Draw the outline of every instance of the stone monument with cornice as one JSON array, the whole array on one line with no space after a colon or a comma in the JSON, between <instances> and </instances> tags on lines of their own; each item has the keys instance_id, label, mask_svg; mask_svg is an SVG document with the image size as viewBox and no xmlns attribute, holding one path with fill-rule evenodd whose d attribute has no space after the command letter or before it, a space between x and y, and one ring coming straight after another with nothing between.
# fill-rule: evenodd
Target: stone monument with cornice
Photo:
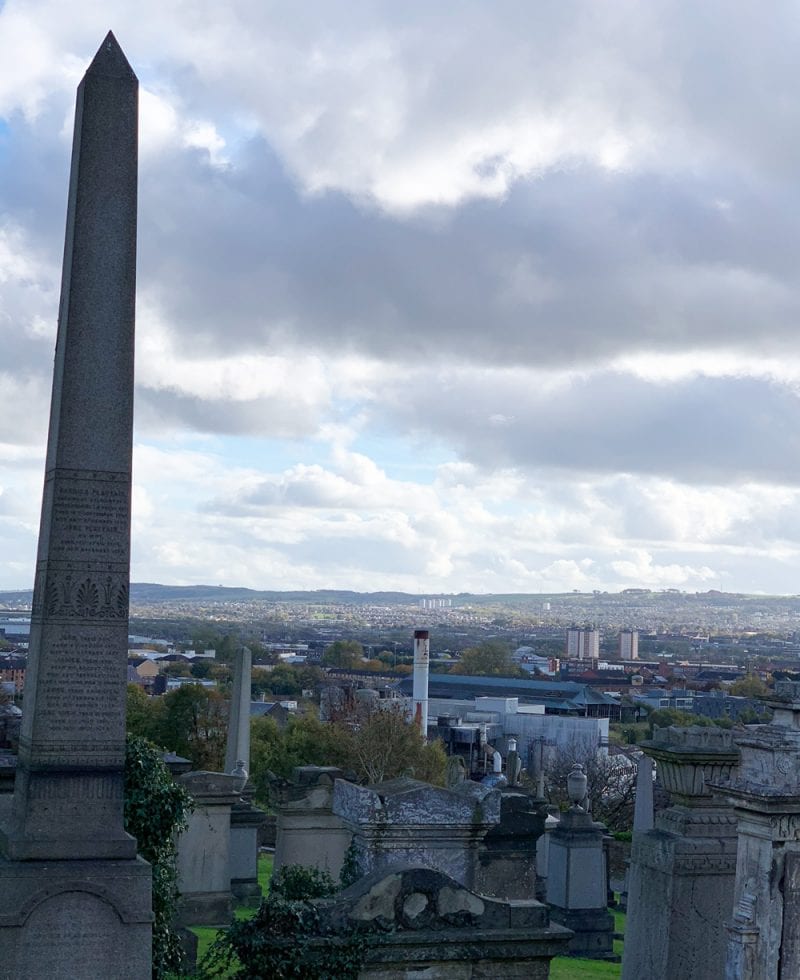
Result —
<instances>
[{"instance_id":1,"label":"stone monument with cornice","mask_svg":"<svg viewBox=\"0 0 800 980\"><path fill-rule=\"evenodd\" d=\"M725 980L796 980L800 975L800 680L776 681L774 700L766 702L774 713L771 724L750 727L734 738L742 756L738 771L717 787L732 800L737 820L738 840L734 901L728 923L728 943Z\"/></svg>"},{"instance_id":2,"label":"stone monument with cornice","mask_svg":"<svg viewBox=\"0 0 800 980\"><path fill-rule=\"evenodd\" d=\"M728 779L735 770L739 755L730 732L714 727L669 728L657 729L652 740L639 744L648 757L656 762L661 783L669 795L671 805L657 815L653 829L634 830L628 885L628 910L622 972L623 980L636 980L645 976L652 980L721 980L724 971L726 937L724 927L732 908L737 842L735 816L726 799L710 788L713 782Z\"/></svg>"},{"instance_id":3,"label":"stone monument with cornice","mask_svg":"<svg viewBox=\"0 0 800 980\"><path fill-rule=\"evenodd\" d=\"M62 283L25 698L15 790L0 815L0 977L31 980L150 977L151 968L151 867L136 856L136 843L123 827L131 482L137 201L138 81L113 35L108 33L78 88L67 215Z\"/></svg>"}]
</instances>

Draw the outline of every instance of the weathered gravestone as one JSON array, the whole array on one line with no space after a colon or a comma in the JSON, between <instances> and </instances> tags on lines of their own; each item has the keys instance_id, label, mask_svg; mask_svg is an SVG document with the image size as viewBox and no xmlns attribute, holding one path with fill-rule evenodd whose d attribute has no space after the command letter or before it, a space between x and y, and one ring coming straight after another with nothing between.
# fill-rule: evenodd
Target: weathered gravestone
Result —
<instances>
[{"instance_id":1,"label":"weathered gravestone","mask_svg":"<svg viewBox=\"0 0 800 980\"><path fill-rule=\"evenodd\" d=\"M471 781L461 782L454 790L437 787L404 776L370 786L360 786L336 779L333 797L333 813L343 820L352 832L356 867L361 875L405 865L424 866L444 872L466 887L477 889L481 878L480 857L487 832L500 822L500 795L497 790Z\"/></svg>"},{"instance_id":2,"label":"weathered gravestone","mask_svg":"<svg viewBox=\"0 0 800 980\"><path fill-rule=\"evenodd\" d=\"M194 806L186 827L177 837L177 865L180 900L176 920L178 925L226 925L231 919L233 908L231 885L231 810L240 798L243 782L239 776L206 771L193 771L181 775L178 780L193 798Z\"/></svg>"},{"instance_id":3,"label":"weathered gravestone","mask_svg":"<svg viewBox=\"0 0 800 980\"><path fill-rule=\"evenodd\" d=\"M151 975L151 868L136 856L136 842L123 831L123 806L130 527L137 188L137 80L112 34L108 34L78 88L59 319L25 699L15 791L0 813L0 975L10 978L143 978Z\"/></svg>"},{"instance_id":4,"label":"weathered gravestone","mask_svg":"<svg viewBox=\"0 0 800 980\"><path fill-rule=\"evenodd\" d=\"M478 863L475 890L483 895L506 899L544 899L546 874L542 875L537 865L537 843L544 833L548 814L546 801L525 792L518 786L500 787L500 820L487 831L478 854Z\"/></svg>"},{"instance_id":5,"label":"weathered gravestone","mask_svg":"<svg viewBox=\"0 0 800 980\"><path fill-rule=\"evenodd\" d=\"M724 973L726 936L724 926L731 914L737 849L736 822L731 805L710 787L713 782L730 777L739 759L730 731L708 727L676 728L657 729L652 740L640 744L643 751L657 762L660 781L670 796L670 807L659 812L652 829L634 831L628 882L628 913L622 975L625 980L636 980L644 975L654 980L721 980Z\"/></svg>"},{"instance_id":6,"label":"weathered gravestone","mask_svg":"<svg viewBox=\"0 0 800 980\"><path fill-rule=\"evenodd\" d=\"M427 868L397 867L389 871L374 872L331 899L314 902L320 912L321 927L346 934L363 929L367 945L366 960L359 973L359 980L408 980L414 978L437 980L547 980L551 957L563 953L571 932L549 921L547 907L534 900L505 901L480 895L440 871ZM317 941L323 950L333 941L327 937Z\"/></svg>"},{"instance_id":7,"label":"weathered gravestone","mask_svg":"<svg viewBox=\"0 0 800 980\"><path fill-rule=\"evenodd\" d=\"M341 817L333 813L334 784L344 776L342 770L334 767L302 766L294 768L292 779L276 781L272 788L276 801L275 809L277 814L276 841L273 869L276 873L281 867L296 864L325 871L335 878L339 876L352 838L352 832Z\"/></svg>"}]
</instances>

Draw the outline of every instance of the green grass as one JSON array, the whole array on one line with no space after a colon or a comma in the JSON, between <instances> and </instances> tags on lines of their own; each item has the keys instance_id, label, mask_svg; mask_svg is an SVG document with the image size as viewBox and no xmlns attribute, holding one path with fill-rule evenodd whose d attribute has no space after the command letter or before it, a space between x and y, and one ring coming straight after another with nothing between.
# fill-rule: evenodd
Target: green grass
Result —
<instances>
[{"instance_id":1,"label":"green grass","mask_svg":"<svg viewBox=\"0 0 800 980\"><path fill-rule=\"evenodd\" d=\"M601 978L605 980L617 980L620 976L621 964L594 960L563 957L556 957L551 961L550 980L597 980Z\"/></svg>"},{"instance_id":2,"label":"green grass","mask_svg":"<svg viewBox=\"0 0 800 980\"><path fill-rule=\"evenodd\" d=\"M262 889L262 893L266 895L268 891L270 879L272 875L274 854L259 854L258 863L258 882Z\"/></svg>"},{"instance_id":3,"label":"green grass","mask_svg":"<svg viewBox=\"0 0 800 980\"><path fill-rule=\"evenodd\" d=\"M621 963L613 963L597 960L567 957L556 957L551 961L550 980L617 980L621 975ZM612 910L615 932L624 935L626 919L625 914L617 910ZM613 947L615 954L622 957L623 945L623 940L614 940Z\"/></svg>"},{"instance_id":4,"label":"green grass","mask_svg":"<svg viewBox=\"0 0 800 980\"><path fill-rule=\"evenodd\" d=\"M197 960L199 964L216 937L219 929L212 926L195 926L190 929L198 938L198 947ZM260 854L258 860L258 882L262 889L263 894L267 893L273 868L273 854ZM251 918L257 910L253 908L237 906L234 913L237 918Z\"/></svg>"}]
</instances>

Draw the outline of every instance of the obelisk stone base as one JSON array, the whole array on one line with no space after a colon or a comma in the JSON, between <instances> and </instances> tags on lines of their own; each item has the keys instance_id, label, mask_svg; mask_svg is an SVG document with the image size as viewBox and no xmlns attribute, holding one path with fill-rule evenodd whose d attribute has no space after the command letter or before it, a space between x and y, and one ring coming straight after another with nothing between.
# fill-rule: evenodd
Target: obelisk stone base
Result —
<instances>
[{"instance_id":1,"label":"obelisk stone base","mask_svg":"<svg viewBox=\"0 0 800 980\"><path fill-rule=\"evenodd\" d=\"M151 868L140 858L128 861L10 861L0 857L0 980L97 980L102 977L117 980L147 980L151 975L151 931L153 918L151 904Z\"/></svg>"},{"instance_id":2,"label":"obelisk stone base","mask_svg":"<svg viewBox=\"0 0 800 980\"><path fill-rule=\"evenodd\" d=\"M180 900L175 922L178 926L199 925L229 925L233 911L230 855L231 829L231 808L240 798L241 783L238 776L197 770L181 776L178 781L191 795L195 805L187 826L177 838L177 865Z\"/></svg>"},{"instance_id":3,"label":"obelisk stone base","mask_svg":"<svg viewBox=\"0 0 800 980\"><path fill-rule=\"evenodd\" d=\"M241 904L251 907L259 907L262 897L262 891L258 881L258 831L266 816L264 812L247 801L243 800L232 806L230 826L230 857L231 891L235 899Z\"/></svg>"}]
</instances>

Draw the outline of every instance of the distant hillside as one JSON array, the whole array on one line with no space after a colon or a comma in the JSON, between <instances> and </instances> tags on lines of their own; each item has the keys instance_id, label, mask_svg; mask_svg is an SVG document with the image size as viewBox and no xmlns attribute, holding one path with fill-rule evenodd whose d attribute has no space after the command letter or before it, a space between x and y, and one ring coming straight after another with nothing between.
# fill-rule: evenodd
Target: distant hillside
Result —
<instances>
[{"instance_id":1,"label":"distant hillside","mask_svg":"<svg viewBox=\"0 0 800 980\"><path fill-rule=\"evenodd\" d=\"M136 583L131 585L131 600L135 603L162 603L187 601L198 602L274 601L345 604L359 604L365 601L384 604L408 604L418 600L418 596L397 592L358 593L344 590L288 591L264 590L231 587L198 585L180 587L146 583Z\"/></svg>"},{"instance_id":2,"label":"distant hillside","mask_svg":"<svg viewBox=\"0 0 800 980\"><path fill-rule=\"evenodd\" d=\"M0 591L0 603L10 605L30 605L32 601L32 590L22 590L20 591Z\"/></svg>"},{"instance_id":3,"label":"distant hillside","mask_svg":"<svg viewBox=\"0 0 800 980\"><path fill-rule=\"evenodd\" d=\"M710 590L705 593L679 593L673 590L655 592L645 589L627 589L617 593L479 594L463 593L448 595L433 593L414 594L390 591L366 593L344 590L281 591L205 585L171 586L152 583L132 583L131 588L131 605L140 605L254 602L258 601L348 605L370 604L389 605L408 605L418 603L422 598L435 597L451 598L453 606L504 606L521 609L534 604L538 609L543 600L552 600L571 605L587 606L624 605L633 609L643 604L681 606L751 603L770 605L776 601L794 603L799 597L751 596ZM31 605L32 590L0 591L0 606Z\"/></svg>"}]
</instances>

